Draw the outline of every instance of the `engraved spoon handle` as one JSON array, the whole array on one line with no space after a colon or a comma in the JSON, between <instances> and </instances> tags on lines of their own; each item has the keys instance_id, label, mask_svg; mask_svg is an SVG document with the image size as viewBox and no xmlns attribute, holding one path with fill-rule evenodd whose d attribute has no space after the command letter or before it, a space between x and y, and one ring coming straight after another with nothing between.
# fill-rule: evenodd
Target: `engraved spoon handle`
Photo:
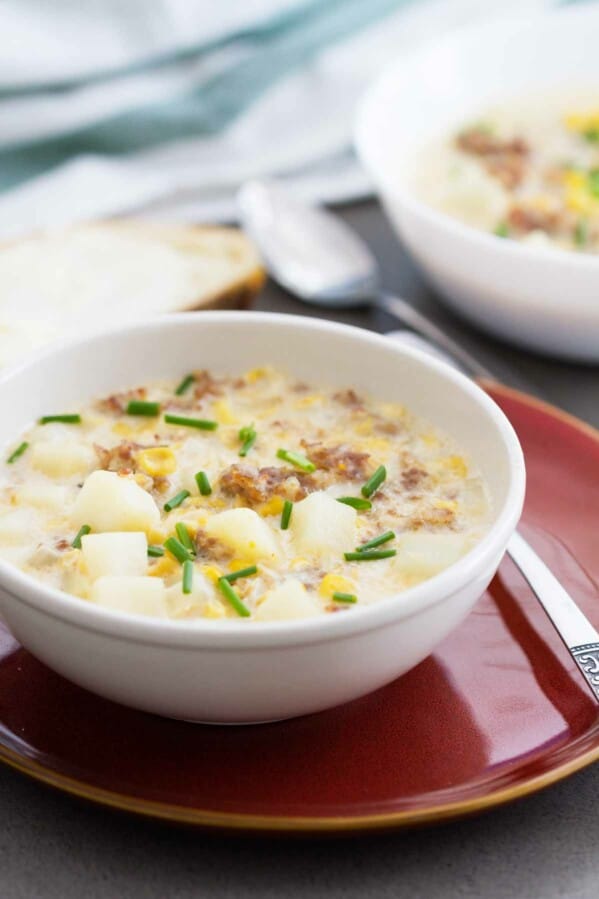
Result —
<instances>
[{"instance_id":1,"label":"engraved spoon handle","mask_svg":"<svg viewBox=\"0 0 599 899\"><path fill-rule=\"evenodd\" d=\"M552 572L521 534L517 530L508 543L507 552L531 588L582 674L595 699L599 702L599 634ZM442 334L443 341L436 338L436 326L418 313L408 315L403 313L403 301L399 301L402 305L401 310L396 308L395 314L418 335L417 345L424 350L441 356L448 362L479 376L485 370L460 349L459 355L454 353L453 342ZM413 344L408 332L391 332L391 338ZM398 298L387 298L396 302Z\"/></svg>"},{"instance_id":2,"label":"engraved spoon handle","mask_svg":"<svg viewBox=\"0 0 599 899\"><path fill-rule=\"evenodd\" d=\"M599 634L552 572L522 536L517 531L511 538L507 548L508 553L532 589L581 672L594 696L599 702Z\"/></svg>"}]
</instances>

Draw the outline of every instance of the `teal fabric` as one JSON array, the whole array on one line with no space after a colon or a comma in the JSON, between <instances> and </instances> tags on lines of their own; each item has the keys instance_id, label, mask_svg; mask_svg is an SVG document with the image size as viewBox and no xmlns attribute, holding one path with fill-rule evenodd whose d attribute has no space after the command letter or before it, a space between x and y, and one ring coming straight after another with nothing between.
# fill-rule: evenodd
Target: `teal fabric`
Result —
<instances>
[{"instance_id":1,"label":"teal fabric","mask_svg":"<svg viewBox=\"0 0 599 899\"><path fill-rule=\"evenodd\" d=\"M414 0L309 0L303 4L252 29L242 31L210 44L205 44L125 70L110 71L88 80L98 82L198 57L232 45L242 45L248 55L223 73L204 82L188 93L177 98L123 113L54 138L0 150L0 190L5 190L57 166L69 158L83 154L117 155L150 148L166 141L218 133L231 122L269 87L316 56L320 50L350 36L403 6L410 4ZM53 85L51 91L68 91L81 87L82 81ZM2 97L23 95L24 90L0 93L0 107Z\"/></svg>"}]
</instances>

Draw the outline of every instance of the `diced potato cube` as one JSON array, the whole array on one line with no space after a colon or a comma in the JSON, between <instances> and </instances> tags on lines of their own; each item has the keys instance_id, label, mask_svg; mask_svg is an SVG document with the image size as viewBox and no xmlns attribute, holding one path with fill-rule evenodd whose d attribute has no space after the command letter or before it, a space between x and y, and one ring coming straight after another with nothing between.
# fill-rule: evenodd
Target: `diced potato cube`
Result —
<instances>
[{"instance_id":1,"label":"diced potato cube","mask_svg":"<svg viewBox=\"0 0 599 899\"><path fill-rule=\"evenodd\" d=\"M232 549L236 554L253 562L260 559L275 560L278 554L278 548L273 532L267 523L253 510L246 508L237 508L218 513L209 518L205 527L206 533Z\"/></svg>"},{"instance_id":2,"label":"diced potato cube","mask_svg":"<svg viewBox=\"0 0 599 899\"><path fill-rule=\"evenodd\" d=\"M37 483L24 484L18 491L18 498L21 503L45 510L56 512L64 512L69 503L69 498L71 491L66 487L62 485L51 483L35 482Z\"/></svg>"},{"instance_id":3,"label":"diced potato cube","mask_svg":"<svg viewBox=\"0 0 599 899\"><path fill-rule=\"evenodd\" d=\"M131 479L108 471L99 470L91 473L86 479L73 507L71 518L76 527L87 523L94 532L116 531L146 531L156 527L160 519L159 509L151 496Z\"/></svg>"},{"instance_id":4,"label":"diced potato cube","mask_svg":"<svg viewBox=\"0 0 599 899\"><path fill-rule=\"evenodd\" d=\"M356 511L351 507L336 500L327 493L318 491L311 494L305 499L295 504L290 524L294 545L298 553L331 554L352 550L356 542Z\"/></svg>"},{"instance_id":5,"label":"diced potato cube","mask_svg":"<svg viewBox=\"0 0 599 899\"><path fill-rule=\"evenodd\" d=\"M407 533L400 537L397 563L399 568L404 574L423 578L432 576L457 561L469 548L467 538L459 534L438 534L422 532Z\"/></svg>"},{"instance_id":6,"label":"diced potato cube","mask_svg":"<svg viewBox=\"0 0 599 899\"><path fill-rule=\"evenodd\" d=\"M82 537L82 554L90 578L94 580L102 576L135 576L146 575L148 566L147 547L147 539L145 533L129 532L110 532L112 533L90 534Z\"/></svg>"},{"instance_id":7,"label":"diced potato cube","mask_svg":"<svg viewBox=\"0 0 599 899\"><path fill-rule=\"evenodd\" d=\"M74 441L43 441L33 444L31 451L31 463L34 468L51 477L67 477L71 475L87 473L94 465L95 455L92 449Z\"/></svg>"},{"instance_id":8,"label":"diced potato cube","mask_svg":"<svg viewBox=\"0 0 599 899\"><path fill-rule=\"evenodd\" d=\"M18 508L4 511L0 515L0 544L4 545L35 544L39 527L39 522L38 513L29 508Z\"/></svg>"},{"instance_id":9,"label":"diced potato cube","mask_svg":"<svg viewBox=\"0 0 599 899\"><path fill-rule=\"evenodd\" d=\"M202 612L205 605L213 596L213 587L202 574L197 565L194 569L191 593L187 594L183 593L181 580L166 589L166 599L170 617L184 617L191 612L198 614Z\"/></svg>"},{"instance_id":10,"label":"diced potato cube","mask_svg":"<svg viewBox=\"0 0 599 899\"><path fill-rule=\"evenodd\" d=\"M305 587L300 581L293 579L287 579L281 585L270 591L258 607L255 618L259 620L288 620L305 618L323 614L323 610L308 593Z\"/></svg>"},{"instance_id":11,"label":"diced potato cube","mask_svg":"<svg viewBox=\"0 0 599 899\"><path fill-rule=\"evenodd\" d=\"M110 609L135 614L158 617L167 617L166 591L162 580L148 577L108 576L104 576L96 580L92 587L90 597L91 601Z\"/></svg>"}]
</instances>

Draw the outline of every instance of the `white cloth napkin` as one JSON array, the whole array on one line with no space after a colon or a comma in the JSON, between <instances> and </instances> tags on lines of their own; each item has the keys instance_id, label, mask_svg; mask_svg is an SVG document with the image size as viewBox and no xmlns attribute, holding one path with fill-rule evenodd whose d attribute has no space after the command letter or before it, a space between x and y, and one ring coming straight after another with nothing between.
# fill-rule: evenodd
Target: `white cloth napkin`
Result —
<instances>
[{"instance_id":1,"label":"white cloth napkin","mask_svg":"<svg viewBox=\"0 0 599 899\"><path fill-rule=\"evenodd\" d=\"M309 200L335 203L367 194L370 186L351 152L351 127L356 104L365 87L387 62L426 38L463 23L497 15L533 13L551 4L553 0L506 0L499 6L490 0L372 0L360 6L353 0L326 0L337 19L325 19L321 0L244 0L205 0L201 3L173 0L154 5L144 0L104 0L104 4L74 4L68 0L55 0L49 5L34 0L5 0L0 15L3 50L0 60L0 204L0 237L97 217L134 213L165 220L232 220L235 216L234 195L241 181L270 173L282 178ZM190 93L214 101L215 89L218 102L213 125L204 133L172 136L168 109L180 111ZM163 109L164 141L152 131L145 146L133 124L149 127L143 112L157 103ZM287 71L285 53L295 54L293 71Z\"/></svg>"}]
</instances>

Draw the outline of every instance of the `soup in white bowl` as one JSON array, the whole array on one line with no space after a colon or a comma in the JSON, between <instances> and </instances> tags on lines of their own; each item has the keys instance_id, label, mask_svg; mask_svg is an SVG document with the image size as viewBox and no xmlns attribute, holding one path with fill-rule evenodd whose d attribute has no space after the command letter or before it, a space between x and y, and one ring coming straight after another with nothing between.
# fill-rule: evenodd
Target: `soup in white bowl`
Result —
<instances>
[{"instance_id":1,"label":"soup in white bowl","mask_svg":"<svg viewBox=\"0 0 599 899\"><path fill-rule=\"evenodd\" d=\"M531 246L563 249L593 254L599 252L599 95L570 91L564 94L535 94L527 98L517 97L498 106L482 109L479 114L430 144L419 153L415 174L415 191L425 202L467 224L502 238L512 239Z\"/></svg>"},{"instance_id":2,"label":"soup in white bowl","mask_svg":"<svg viewBox=\"0 0 599 899\"><path fill-rule=\"evenodd\" d=\"M267 365L234 375L195 371L178 380L162 381L111 394L64 413L43 416L12 445L0 475L0 554L43 582L111 610L184 620L196 619L265 621L297 619L352 610L402 592L451 565L479 540L488 526L489 504L483 479L452 440L396 402L378 401L353 389L316 387Z\"/></svg>"}]
</instances>

